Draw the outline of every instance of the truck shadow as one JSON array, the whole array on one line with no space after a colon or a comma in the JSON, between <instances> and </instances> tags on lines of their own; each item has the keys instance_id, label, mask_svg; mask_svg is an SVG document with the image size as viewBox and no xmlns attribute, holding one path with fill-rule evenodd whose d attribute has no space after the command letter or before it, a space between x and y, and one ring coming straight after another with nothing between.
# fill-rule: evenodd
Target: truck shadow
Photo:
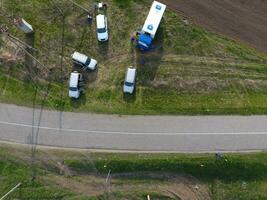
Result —
<instances>
[{"instance_id":1,"label":"truck shadow","mask_svg":"<svg viewBox=\"0 0 267 200\"><path fill-rule=\"evenodd\" d=\"M159 28L159 29L155 38L153 42L150 50L145 52L141 52L138 48L135 48L136 54L136 60L138 79L138 83L143 86L147 86L151 84L152 81L154 81L159 67L162 61L162 58L164 54L164 50L163 46L164 42L164 28L163 23Z\"/></svg>"}]
</instances>

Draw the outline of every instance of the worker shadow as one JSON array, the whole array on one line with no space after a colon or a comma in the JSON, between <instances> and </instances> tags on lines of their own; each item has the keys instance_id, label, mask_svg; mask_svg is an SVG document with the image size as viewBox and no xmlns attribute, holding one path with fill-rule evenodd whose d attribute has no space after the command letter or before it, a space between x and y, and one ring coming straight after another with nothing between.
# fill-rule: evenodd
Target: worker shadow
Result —
<instances>
[{"instance_id":1,"label":"worker shadow","mask_svg":"<svg viewBox=\"0 0 267 200\"><path fill-rule=\"evenodd\" d=\"M6 77L5 75L5 80L2 85L0 91L0 96L4 95L2 96L4 96L6 91L8 87L9 78L12 77L12 66L10 65L9 64L8 69L5 73Z\"/></svg>"},{"instance_id":2,"label":"worker shadow","mask_svg":"<svg viewBox=\"0 0 267 200\"><path fill-rule=\"evenodd\" d=\"M164 50L163 46L164 42L164 28L161 26L159 29L150 49L151 50L145 51L140 51L137 47L135 48L136 58L136 62L138 77L138 83L143 86L147 86L151 85L151 82L155 80L157 73L159 68L162 63L162 58L164 54Z\"/></svg>"}]
</instances>

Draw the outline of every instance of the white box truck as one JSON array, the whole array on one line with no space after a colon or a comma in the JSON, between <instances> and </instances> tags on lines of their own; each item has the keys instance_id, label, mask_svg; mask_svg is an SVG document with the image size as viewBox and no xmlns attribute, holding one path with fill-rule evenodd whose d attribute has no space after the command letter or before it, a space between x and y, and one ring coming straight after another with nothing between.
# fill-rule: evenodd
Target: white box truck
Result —
<instances>
[{"instance_id":1,"label":"white box truck","mask_svg":"<svg viewBox=\"0 0 267 200\"><path fill-rule=\"evenodd\" d=\"M139 49L144 50L148 50L150 47L158 29L163 16L167 6L157 1L154 1L152 5L146 20L144 25L141 31L141 33L139 37L137 45Z\"/></svg>"}]
</instances>

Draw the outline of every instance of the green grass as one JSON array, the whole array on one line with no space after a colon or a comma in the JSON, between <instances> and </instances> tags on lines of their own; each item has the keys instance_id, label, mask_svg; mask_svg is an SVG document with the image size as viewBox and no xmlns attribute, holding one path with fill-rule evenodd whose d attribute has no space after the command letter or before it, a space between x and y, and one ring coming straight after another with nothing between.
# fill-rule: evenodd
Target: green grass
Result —
<instances>
[{"instance_id":1,"label":"green grass","mask_svg":"<svg viewBox=\"0 0 267 200\"><path fill-rule=\"evenodd\" d=\"M171 200L173 198L160 190L155 191L151 188L153 185L157 188L160 186L171 187L175 182L175 177L193 177L198 179L197 184L202 185L207 187L213 200L245 200L256 199L263 200L267 198L267 153L230 154L226 154L220 159L216 161L213 154L152 154L94 153L87 151L69 151L41 149L37 150L35 162L31 166L31 152L29 148L0 145L0 194L3 194L19 182L22 182L22 187L11 195L9 199L82 199L99 200L106 199L108 194L111 198L118 199L142 200L149 193L155 199L161 199ZM111 170L111 185L113 185L109 194L103 192L103 185L105 181L106 175L109 170ZM71 173L67 174L60 170L58 163L64 165ZM98 194L86 193L99 185ZM32 181L33 168L36 176L34 181ZM84 189L76 189L85 185ZM168 175L168 179L164 178L164 175ZM149 176L153 173L153 177Z\"/></svg>"},{"instance_id":2,"label":"green grass","mask_svg":"<svg viewBox=\"0 0 267 200\"><path fill-rule=\"evenodd\" d=\"M99 44L96 38L95 23L90 27L84 22L86 14L66 1L44 1L36 0L30 1L4 0L3 8L10 13L20 14L36 28L34 38L26 37L5 19L0 16L0 21L9 25L12 34L34 45L39 51L34 54L39 60L52 70L48 78L48 71L40 67L26 67L23 54L18 56L18 60L11 62L2 62L0 70L0 101L30 106L33 101L33 94L36 88L31 81L32 76L38 86L36 103L41 105L43 93L46 89L48 79L53 82L45 107L52 109L63 109L69 111L126 114L184 114L188 115L197 114L267 114L266 94L267 88L267 55L226 37L215 34L189 23L184 22L183 18L177 14L168 10L155 39L153 51L143 54L130 45L130 35L144 24L151 1L134 0L120 1L121 0L107 1L108 7L107 13L109 26L110 41L105 44ZM83 72L86 80L86 93L77 101L73 101L67 98L67 82L69 74L73 69L69 55L75 50L80 51L97 59L100 63L97 72ZM136 93L132 96L124 96L122 92L122 82L124 78L126 67L130 65L136 66L138 73ZM59 14L55 4L62 9L65 14L65 46L63 72L64 84L60 84L61 77L60 64L62 18ZM2 38L0 45L0 56L7 52L12 53L12 47ZM88 1L81 0L77 2L88 8L92 8L93 0L89 6Z\"/></svg>"}]
</instances>

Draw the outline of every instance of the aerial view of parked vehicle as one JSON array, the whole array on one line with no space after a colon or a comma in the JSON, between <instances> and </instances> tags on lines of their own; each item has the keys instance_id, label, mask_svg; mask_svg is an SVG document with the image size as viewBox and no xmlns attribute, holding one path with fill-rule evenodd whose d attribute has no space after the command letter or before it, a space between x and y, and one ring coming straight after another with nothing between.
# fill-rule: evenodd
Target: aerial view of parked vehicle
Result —
<instances>
[{"instance_id":1,"label":"aerial view of parked vehicle","mask_svg":"<svg viewBox=\"0 0 267 200\"><path fill-rule=\"evenodd\" d=\"M78 52L74 52L72 55L72 61L76 64L82 66L84 70L88 69L93 70L95 70L97 65L97 61L96 60Z\"/></svg>"},{"instance_id":2,"label":"aerial view of parked vehicle","mask_svg":"<svg viewBox=\"0 0 267 200\"><path fill-rule=\"evenodd\" d=\"M131 67L130 66L127 70L124 83L123 88L123 92L126 93L132 94L134 92L135 86L136 73L136 69Z\"/></svg>"},{"instance_id":3,"label":"aerial view of parked vehicle","mask_svg":"<svg viewBox=\"0 0 267 200\"><path fill-rule=\"evenodd\" d=\"M82 74L77 72L78 71L75 71L71 73L69 83L69 97L72 98L78 99L79 98L82 91L81 82L82 84L83 77L82 79Z\"/></svg>"},{"instance_id":4,"label":"aerial view of parked vehicle","mask_svg":"<svg viewBox=\"0 0 267 200\"><path fill-rule=\"evenodd\" d=\"M103 41L107 41L109 37L108 38L108 34L107 17L106 16L102 14L98 14L96 17L97 33L97 35L98 41L103 42Z\"/></svg>"}]
</instances>

